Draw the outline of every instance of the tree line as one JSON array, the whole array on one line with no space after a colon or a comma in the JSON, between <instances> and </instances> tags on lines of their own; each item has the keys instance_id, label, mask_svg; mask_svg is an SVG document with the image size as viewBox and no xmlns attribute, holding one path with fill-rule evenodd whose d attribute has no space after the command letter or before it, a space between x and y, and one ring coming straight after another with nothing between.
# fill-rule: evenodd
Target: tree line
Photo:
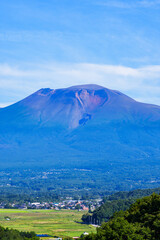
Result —
<instances>
[{"instance_id":1,"label":"tree line","mask_svg":"<svg viewBox=\"0 0 160 240\"><path fill-rule=\"evenodd\" d=\"M37 236L36 236L35 232L21 232L17 230L5 228L1 226L0 227L0 240L37 240L41 239Z\"/></svg>"}]
</instances>

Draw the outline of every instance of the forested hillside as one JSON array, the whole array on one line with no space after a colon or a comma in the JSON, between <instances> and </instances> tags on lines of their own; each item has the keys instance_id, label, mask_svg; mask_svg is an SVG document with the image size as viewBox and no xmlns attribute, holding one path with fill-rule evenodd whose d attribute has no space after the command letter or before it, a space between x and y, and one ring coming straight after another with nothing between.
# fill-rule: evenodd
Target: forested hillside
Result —
<instances>
[{"instance_id":1,"label":"forested hillside","mask_svg":"<svg viewBox=\"0 0 160 240\"><path fill-rule=\"evenodd\" d=\"M92 212L87 213L82 216L82 221L87 224L91 224L90 223L99 225L100 224L107 221L112 217L114 213L122 210L124 211L128 209L129 209L130 205L134 203L139 198L150 195L153 193L160 193L160 188L155 188L157 189L140 189L132 191L126 192L118 192L112 195L108 196L105 197L103 201L104 203L98 208Z\"/></svg>"},{"instance_id":2,"label":"forested hillside","mask_svg":"<svg viewBox=\"0 0 160 240\"><path fill-rule=\"evenodd\" d=\"M156 194L152 194L151 196L145 197L136 201L136 203L132 204L128 211L121 211L115 214L107 223L103 223L101 227L97 228L97 234L91 234L87 236L82 236L81 239L90 240L122 240L126 239L131 240L138 240L145 239L160 240L160 195Z\"/></svg>"}]
</instances>

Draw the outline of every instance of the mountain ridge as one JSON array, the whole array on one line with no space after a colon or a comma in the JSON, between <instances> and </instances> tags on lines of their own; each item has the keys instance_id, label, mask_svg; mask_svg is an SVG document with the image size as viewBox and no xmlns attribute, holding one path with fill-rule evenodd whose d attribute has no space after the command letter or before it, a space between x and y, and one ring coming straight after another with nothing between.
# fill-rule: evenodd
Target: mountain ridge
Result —
<instances>
[{"instance_id":1,"label":"mountain ridge","mask_svg":"<svg viewBox=\"0 0 160 240\"><path fill-rule=\"evenodd\" d=\"M59 115L57 122L61 122L65 118L69 128L75 128L91 119L92 114L94 115L95 111L96 111L103 107L106 107L105 112L109 111L110 114L115 115L115 119L117 116L116 112L120 112L118 108L121 108L121 114L124 109L126 113L129 108L141 107L140 105L147 110L146 108L156 109L160 109L160 107L155 105L151 105L138 102L124 94L115 90L111 90L100 86L90 84L92 85L85 85L73 86L68 88L58 89L43 88L37 91L19 102L7 107L0 110L0 113L4 111L4 112L14 108L14 113L17 111L16 106L20 109L22 106L22 113L19 109L18 115L25 115L24 118L30 115L28 122L31 120L32 115L34 120L36 117L38 122L45 123L49 122L51 124L57 117ZM112 111L111 108L115 108ZM118 106L116 109L116 104ZM70 118L71 120L67 119ZM23 111L26 110L26 112Z\"/></svg>"}]
</instances>

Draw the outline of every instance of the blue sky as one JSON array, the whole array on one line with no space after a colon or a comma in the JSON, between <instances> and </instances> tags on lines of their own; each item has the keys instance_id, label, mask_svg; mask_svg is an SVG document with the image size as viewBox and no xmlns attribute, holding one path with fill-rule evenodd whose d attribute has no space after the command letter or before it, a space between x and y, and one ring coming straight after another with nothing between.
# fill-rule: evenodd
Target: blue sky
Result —
<instances>
[{"instance_id":1,"label":"blue sky","mask_svg":"<svg viewBox=\"0 0 160 240\"><path fill-rule=\"evenodd\" d=\"M59 88L79 84L96 83L112 89L116 89L121 91L140 101L151 103L160 104L160 0L116 0L31 0L6 0L0 2L0 106L5 106L21 99L42 87Z\"/></svg>"}]
</instances>

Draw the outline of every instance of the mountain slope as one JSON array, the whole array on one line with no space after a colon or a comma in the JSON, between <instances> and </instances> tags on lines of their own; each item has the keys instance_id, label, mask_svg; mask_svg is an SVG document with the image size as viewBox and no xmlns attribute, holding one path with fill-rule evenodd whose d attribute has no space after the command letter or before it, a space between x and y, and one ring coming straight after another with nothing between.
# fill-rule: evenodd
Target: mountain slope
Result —
<instances>
[{"instance_id":1,"label":"mountain slope","mask_svg":"<svg viewBox=\"0 0 160 240\"><path fill-rule=\"evenodd\" d=\"M78 86L72 87L65 89L59 89L55 90L51 89L41 89L35 93L21 101L0 111L2 122L7 120L7 124L12 124L15 122L16 124L29 125L54 126L56 123L66 128L75 128L79 126L79 125L83 125L93 117L104 122L113 121L140 121L155 122L160 119L160 107L152 105L139 103L130 98L123 94L117 91L110 90L96 85L85 85L83 86Z\"/></svg>"},{"instance_id":2,"label":"mountain slope","mask_svg":"<svg viewBox=\"0 0 160 240\"><path fill-rule=\"evenodd\" d=\"M82 86L76 86L64 89L41 89L23 100L8 107L0 109L0 163L1 167L38 167L75 168L96 168L108 171L114 170L120 172L127 171L131 172L132 169L139 169L139 165L144 173L146 169L156 166L160 168L160 107L155 105L140 103L117 91L107 89L97 85L86 85Z\"/></svg>"}]
</instances>

